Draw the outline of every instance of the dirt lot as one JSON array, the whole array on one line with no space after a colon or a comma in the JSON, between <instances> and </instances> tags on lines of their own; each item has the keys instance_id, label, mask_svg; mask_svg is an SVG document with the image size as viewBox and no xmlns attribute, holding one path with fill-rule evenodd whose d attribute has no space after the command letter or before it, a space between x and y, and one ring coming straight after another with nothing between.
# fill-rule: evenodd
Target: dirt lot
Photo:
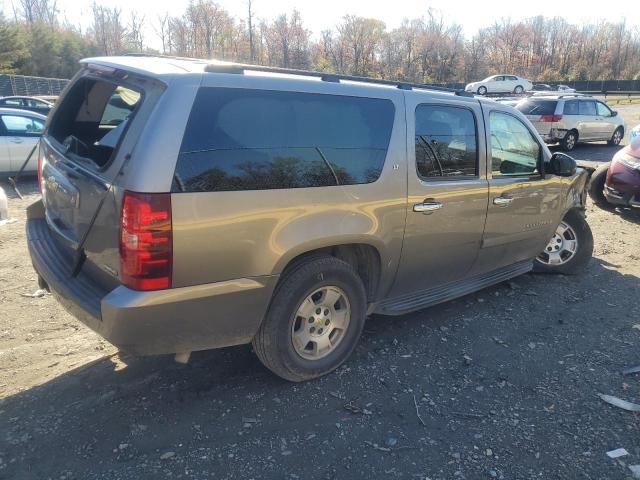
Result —
<instances>
[{"instance_id":1,"label":"dirt lot","mask_svg":"<svg viewBox=\"0 0 640 480\"><path fill-rule=\"evenodd\" d=\"M578 277L528 275L452 302L399 318L371 317L353 358L337 372L318 381L296 385L279 380L260 365L248 346L196 353L188 366L176 365L170 357L138 358L119 356L113 348L67 314L51 297L23 297L37 289L24 240L24 207L37 198L33 181L25 185L26 199L10 198L11 213L17 222L0 227L0 479L155 479L159 478L276 479L348 478L459 479L616 479L633 478L628 465L640 464L640 417L601 402L596 393L612 394L630 401L640 401L640 374L621 376L621 368L640 364L640 212L600 210L589 204L587 215L595 236L595 255L586 273ZM608 161L616 149L604 145L580 146L573 155L581 160ZM640 107L619 107L632 126L640 122ZM621 446L629 455L613 461L604 453Z\"/></svg>"}]
</instances>

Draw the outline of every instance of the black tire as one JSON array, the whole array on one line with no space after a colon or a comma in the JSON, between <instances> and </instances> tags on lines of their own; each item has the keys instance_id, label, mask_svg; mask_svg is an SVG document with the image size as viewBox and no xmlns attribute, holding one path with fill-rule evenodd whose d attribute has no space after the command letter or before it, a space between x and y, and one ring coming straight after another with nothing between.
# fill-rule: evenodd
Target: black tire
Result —
<instances>
[{"instance_id":1,"label":"black tire","mask_svg":"<svg viewBox=\"0 0 640 480\"><path fill-rule=\"evenodd\" d=\"M578 142L578 134L575 130L570 130L561 141L561 148L566 151L573 151Z\"/></svg>"},{"instance_id":2,"label":"black tire","mask_svg":"<svg viewBox=\"0 0 640 480\"><path fill-rule=\"evenodd\" d=\"M275 291L270 307L259 329L252 342L253 347L260 361L275 374L289 381L298 382L312 379L325 375L338 367L350 356L358 341L365 323L367 303L364 285L355 271L349 264L334 257L324 256L310 259L285 272ZM341 340L329 354L321 358L312 360L304 358L297 353L293 345L292 322L301 302L319 288L325 286L336 286L344 292L350 305L350 320Z\"/></svg>"},{"instance_id":3,"label":"black tire","mask_svg":"<svg viewBox=\"0 0 640 480\"><path fill-rule=\"evenodd\" d=\"M524 92L524 88L520 85L519 85L515 87L514 92L516 94L520 94Z\"/></svg>"},{"instance_id":4,"label":"black tire","mask_svg":"<svg viewBox=\"0 0 640 480\"><path fill-rule=\"evenodd\" d=\"M486 95L487 91L487 88L483 86L481 86L477 89L477 93L480 95Z\"/></svg>"},{"instance_id":5,"label":"black tire","mask_svg":"<svg viewBox=\"0 0 640 480\"><path fill-rule=\"evenodd\" d=\"M542 273L552 273L572 275L578 274L582 272L590 261L593 251L593 236L590 228L584 216L583 212L575 209L569 211L562 220L571 227L575 233L578 241L577 248L573 256L565 263L558 265L551 265L544 263L538 258L534 259L534 271Z\"/></svg>"},{"instance_id":6,"label":"black tire","mask_svg":"<svg viewBox=\"0 0 640 480\"><path fill-rule=\"evenodd\" d=\"M613 146L618 146L621 142L624 136L624 130L622 127L618 127L613 133L611 138L607 141L608 145Z\"/></svg>"},{"instance_id":7,"label":"black tire","mask_svg":"<svg viewBox=\"0 0 640 480\"><path fill-rule=\"evenodd\" d=\"M605 187L606 178L609 166L609 163L608 163L597 168L595 172L592 174L588 188L588 192L589 196L594 203L595 204L601 207L609 205L603 192Z\"/></svg>"}]
</instances>

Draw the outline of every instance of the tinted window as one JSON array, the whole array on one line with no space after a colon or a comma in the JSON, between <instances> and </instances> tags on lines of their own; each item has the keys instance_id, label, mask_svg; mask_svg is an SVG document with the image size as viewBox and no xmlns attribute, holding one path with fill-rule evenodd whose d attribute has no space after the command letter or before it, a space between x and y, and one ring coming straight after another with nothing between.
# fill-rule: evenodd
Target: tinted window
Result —
<instances>
[{"instance_id":1,"label":"tinted window","mask_svg":"<svg viewBox=\"0 0 640 480\"><path fill-rule=\"evenodd\" d=\"M579 114L582 115L596 116L596 111L595 102L591 101L580 101L579 104Z\"/></svg>"},{"instance_id":2,"label":"tinted window","mask_svg":"<svg viewBox=\"0 0 640 480\"><path fill-rule=\"evenodd\" d=\"M492 171L493 176L508 175L529 175L537 173L537 166L541 151L540 146L526 126L519 119L504 113L493 111L490 116Z\"/></svg>"},{"instance_id":3,"label":"tinted window","mask_svg":"<svg viewBox=\"0 0 640 480\"><path fill-rule=\"evenodd\" d=\"M477 151L475 119L472 112L464 108L434 105L421 105L416 108L415 131L416 167L420 177L477 176Z\"/></svg>"},{"instance_id":4,"label":"tinted window","mask_svg":"<svg viewBox=\"0 0 640 480\"><path fill-rule=\"evenodd\" d=\"M42 131L44 127L44 122L39 120L24 116L14 115L2 115L0 118L6 130L8 135L27 136L38 136Z\"/></svg>"},{"instance_id":5,"label":"tinted window","mask_svg":"<svg viewBox=\"0 0 640 480\"><path fill-rule=\"evenodd\" d=\"M390 139L395 109L391 100L303 93L223 88L201 88L196 97L183 140L174 178L174 191L220 191L294 188L369 183L377 180L381 173Z\"/></svg>"},{"instance_id":6,"label":"tinted window","mask_svg":"<svg viewBox=\"0 0 640 480\"><path fill-rule=\"evenodd\" d=\"M563 114L568 115L577 115L579 114L579 110L578 106L579 102L578 100L568 100L570 101L565 101Z\"/></svg>"},{"instance_id":7,"label":"tinted window","mask_svg":"<svg viewBox=\"0 0 640 480\"><path fill-rule=\"evenodd\" d=\"M557 102L548 100L544 101L538 100L526 100L519 103L516 107L521 112L526 115L553 115L555 112Z\"/></svg>"},{"instance_id":8,"label":"tinted window","mask_svg":"<svg viewBox=\"0 0 640 480\"><path fill-rule=\"evenodd\" d=\"M597 109L597 113L599 116L603 116L608 117L612 116L612 113L608 106L600 102L597 102L596 105Z\"/></svg>"},{"instance_id":9,"label":"tinted window","mask_svg":"<svg viewBox=\"0 0 640 480\"><path fill-rule=\"evenodd\" d=\"M21 99L14 98L12 99L7 99L3 100L3 104L10 106L23 106Z\"/></svg>"}]
</instances>

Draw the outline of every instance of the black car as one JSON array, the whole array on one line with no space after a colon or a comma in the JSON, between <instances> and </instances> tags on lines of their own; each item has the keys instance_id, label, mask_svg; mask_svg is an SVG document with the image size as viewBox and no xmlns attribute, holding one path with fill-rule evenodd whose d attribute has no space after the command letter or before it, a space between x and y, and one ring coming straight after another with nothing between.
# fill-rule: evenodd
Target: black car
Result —
<instances>
[{"instance_id":1,"label":"black car","mask_svg":"<svg viewBox=\"0 0 640 480\"><path fill-rule=\"evenodd\" d=\"M554 89L553 87L547 84L534 84L533 88L532 86L532 91L553 91Z\"/></svg>"},{"instance_id":2,"label":"black car","mask_svg":"<svg viewBox=\"0 0 640 480\"><path fill-rule=\"evenodd\" d=\"M10 96L8 97L0 98L0 108L12 108L36 112L47 116L53 105L53 104L44 100L35 97L21 96Z\"/></svg>"}]
</instances>

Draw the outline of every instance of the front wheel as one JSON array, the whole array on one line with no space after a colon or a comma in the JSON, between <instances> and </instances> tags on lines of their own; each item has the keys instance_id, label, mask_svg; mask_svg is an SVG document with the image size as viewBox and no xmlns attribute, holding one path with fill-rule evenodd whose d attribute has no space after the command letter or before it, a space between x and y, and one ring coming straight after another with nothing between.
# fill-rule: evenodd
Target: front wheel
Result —
<instances>
[{"instance_id":1,"label":"front wheel","mask_svg":"<svg viewBox=\"0 0 640 480\"><path fill-rule=\"evenodd\" d=\"M534 271L545 273L578 274L586 267L593 253L593 238L591 230L583 214L576 210L571 210L565 216L557 228L554 234L545 248L534 260Z\"/></svg>"},{"instance_id":2,"label":"front wheel","mask_svg":"<svg viewBox=\"0 0 640 480\"><path fill-rule=\"evenodd\" d=\"M308 260L286 273L279 283L266 316L253 341L254 350L263 364L278 376L290 381L298 382L319 377L333 371L347 359L355 347L362 331L366 315L366 293L362 282L357 274L349 264L334 257L327 256Z\"/></svg>"},{"instance_id":3,"label":"front wheel","mask_svg":"<svg viewBox=\"0 0 640 480\"><path fill-rule=\"evenodd\" d=\"M622 139L624 134L622 128L618 127L614 132L612 136L608 141L608 144L612 146L618 146L620 143Z\"/></svg>"},{"instance_id":4,"label":"front wheel","mask_svg":"<svg viewBox=\"0 0 640 480\"><path fill-rule=\"evenodd\" d=\"M609 166L609 163L600 167L591 175L588 191L589 196L596 205L603 207L607 205L608 203L604 194L605 184Z\"/></svg>"}]
</instances>

